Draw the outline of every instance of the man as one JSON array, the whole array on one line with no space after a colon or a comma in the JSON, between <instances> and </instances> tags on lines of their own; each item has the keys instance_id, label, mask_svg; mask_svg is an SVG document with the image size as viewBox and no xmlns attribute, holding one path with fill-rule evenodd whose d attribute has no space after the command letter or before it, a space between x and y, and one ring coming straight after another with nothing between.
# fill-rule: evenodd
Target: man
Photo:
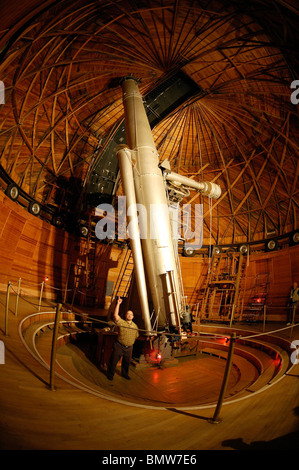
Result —
<instances>
[{"instance_id":1,"label":"man","mask_svg":"<svg viewBox=\"0 0 299 470\"><path fill-rule=\"evenodd\" d=\"M297 308L299 301L299 287L297 287L297 282L294 282L290 292L289 301L289 315L287 326L296 321L295 320L296 308Z\"/></svg>"},{"instance_id":2,"label":"man","mask_svg":"<svg viewBox=\"0 0 299 470\"><path fill-rule=\"evenodd\" d=\"M123 299L118 298L114 314L114 320L119 329L118 339L114 344L113 349L107 370L107 378L112 381L118 361L122 358L121 369L122 376L128 380L130 380L129 373L129 368L132 357L133 346L139 334L137 325L133 321L134 315L132 311L128 310L125 316L125 320L119 316L119 309Z\"/></svg>"}]
</instances>

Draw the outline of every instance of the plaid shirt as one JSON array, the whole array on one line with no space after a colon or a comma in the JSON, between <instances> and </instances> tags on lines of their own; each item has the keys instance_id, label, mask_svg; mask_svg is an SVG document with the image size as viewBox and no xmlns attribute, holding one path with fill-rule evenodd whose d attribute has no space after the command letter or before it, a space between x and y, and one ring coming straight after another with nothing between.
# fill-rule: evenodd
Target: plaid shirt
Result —
<instances>
[{"instance_id":1,"label":"plaid shirt","mask_svg":"<svg viewBox=\"0 0 299 470\"><path fill-rule=\"evenodd\" d=\"M296 289L292 288L291 290L290 297L290 301L293 303L297 303L299 300L299 288L297 287Z\"/></svg>"},{"instance_id":2,"label":"plaid shirt","mask_svg":"<svg viewBox=\"0 0 299 470\"><path fill-rule=\"evenodd\" d=\"M121 328L119 328L118 341L125 346L132 346L139 335L138 328L138 327L133 321L130 325L127 321L123 319L119 319L116 323L116 325Z\"/></svg>"}]
</instances>

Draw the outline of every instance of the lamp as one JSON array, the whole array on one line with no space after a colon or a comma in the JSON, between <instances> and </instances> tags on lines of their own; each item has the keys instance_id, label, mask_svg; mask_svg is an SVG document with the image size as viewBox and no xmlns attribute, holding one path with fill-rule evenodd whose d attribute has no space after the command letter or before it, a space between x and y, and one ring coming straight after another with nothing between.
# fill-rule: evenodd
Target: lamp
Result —
<instances>
[{"instance_id":1,"label":"lamp","mask_svg":"<svg viewBox=\"0 0 299 470\"><path fill-rule=\"evenodd\" d=\"M192 246L187 246L185 247L184 245L183 250L183 256L188 257L193 257L195 254L195 248L191 247Z\"/></svg>"},{"instance_id":2,"label":"lamp","mask_svg":"<svg viewBox=\"0 0 299 470\"><path fill-rule=\"evenodd\" d=\"M34 215L37 216L39 215L41 208L40 204L34 201L32 201L29 203L28 210L29 212Z\"/></svg>"},{"instance_id":3,"label":"lamp","mask_svg":"<svg viewBox=\"0 0 299 470\"><path fill-rule=\"evenodd\" d=\"M62 228L64 224L63 225L63 221L62 217L58 216L54 216L52 220L53 225L54 225L59 228Z\"/></svg>"},{"instance_id":4,"label":"lamp","mask_svg":"<svg viewBox=\"0 0 299 470\"><path fill-rule=\"evenodd\" d=\"M271 239L267 241L266 242L265 248L267 252L273 251L277 249L278 247L278 241L275 239Z\"/></svg>"},{"instance_id":5,"label":"lamp","mask_svg":"<svg viewBox=\"0 0 299 470\"><path fill-rule=\"evenodd\" d=\"M247 254L248 250L248 246L246 245L241 245L239 248L239 252L244 255Z\"/></svg>"},{"instance_id":6,"label":"lamp","mask_svg":"<svg viewBox=\"0 0 299 470\"><path fill-rule=\"evenodd\" d=\"M290 241L292 245L295 245L299 243L299 231L295 231L291 234Z\"/></svg>"},{"instance_id":7,"label":"lamp","mask_svg":"<svg viewBox=\"0 0 299 470\"><path fill-rule=\"evenodd\" d=\"M83 237L87 237L88 233L88 227L84 226L86 225L81 225L79 231L80 231L80 235Z\"/></svg>"},{"instance_id":8,"label":"lamp","mask_svg":"<svg viewBox=\"0 0 299 470\"><path fill-rule=\"evenodd\" d=\"M19 189L17 185L13 183L12 183L8 185L5 191L5 193L10 199L14 200L14 201L18 199L19 193Z\"/></svg>"}]
</instances>

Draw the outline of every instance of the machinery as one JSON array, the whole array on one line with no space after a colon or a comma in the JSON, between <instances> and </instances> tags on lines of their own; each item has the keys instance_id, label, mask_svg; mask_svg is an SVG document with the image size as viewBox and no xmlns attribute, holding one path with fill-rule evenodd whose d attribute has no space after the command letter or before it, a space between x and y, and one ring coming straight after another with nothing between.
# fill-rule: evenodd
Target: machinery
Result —
<instances>
[{"instance_id":1,"label":"machinery","mask_svg":"<svg viewBox=\"0 0 299 470\"><path fill-rule=\"evenodd\" d=\"M134 263L134 271L136 287L143 319L145 334L149 336L155 335L158 330L162 331L175 332L180 336L182 332L182 324L190 322L188 309L184 302L183 290L178 255L178 238L174 232L173 208L178 207L179 203L189 189L197 190L207 197L216 199L221 196L221 188L216 184L208 182L198 182L178 174L172 172L168 162L159 163L159 158L155 145L142 97L139 91L137 78L130 76L123 79L122 84L127 144L119 147L117 154L122 184L127 206L127 226Z\"/></svg>"}]
</instances>

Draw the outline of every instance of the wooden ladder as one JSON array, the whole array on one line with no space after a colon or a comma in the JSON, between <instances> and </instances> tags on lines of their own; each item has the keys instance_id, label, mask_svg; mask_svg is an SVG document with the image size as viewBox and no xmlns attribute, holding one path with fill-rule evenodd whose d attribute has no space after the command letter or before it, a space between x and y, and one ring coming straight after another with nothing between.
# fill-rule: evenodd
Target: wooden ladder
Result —
<instances>
[{"instance_id":1,"label":"wooden ladder","mask_svg":"<svg viewBox=\"0 0 299 470\"><path fill-rule=\"evenodd\" d=\"M96 284L96 277L95 273L96 263L96 247L95 224L92 215L90 215L88 225L88 233L84 241L81 242L80 247L80 254L77 261L69 264L65 294L65 301L70 297L67 293L69 288L73 290L71 302L73 306L76 296L78 302L82 305L93 304L95 300L94 291Z\"/></svg>"},{"instance_id":2,"label":"wooden ladder","mask_svg":"<svg viewBox=\"0 0 299 470\"><path fill-rule=\"evenodd\" d=\"M208 273L206 286L204 291L200 315L204 319L225 319L230 318L231 321L236 318L236 314L240 316L242 308L242 296L239 295L242 290L245 276L246 278L246 256L240 253L234 252L224 253L214 254L211 263L210 270Z\"/></svg>"},{"instance_id":3,"label":"wooden ladder","mask_svg":"<svg viewBox=\"0 0 299 470\"><path fill-rule=\"evenodd\" d=\"M134 265L132 253L130 248L126 246L126 251L118 277L114 286L111 298L111 302L117 297L127 297L131 283L132 277L133 277Z\"/></svg>"}]
</instances>

